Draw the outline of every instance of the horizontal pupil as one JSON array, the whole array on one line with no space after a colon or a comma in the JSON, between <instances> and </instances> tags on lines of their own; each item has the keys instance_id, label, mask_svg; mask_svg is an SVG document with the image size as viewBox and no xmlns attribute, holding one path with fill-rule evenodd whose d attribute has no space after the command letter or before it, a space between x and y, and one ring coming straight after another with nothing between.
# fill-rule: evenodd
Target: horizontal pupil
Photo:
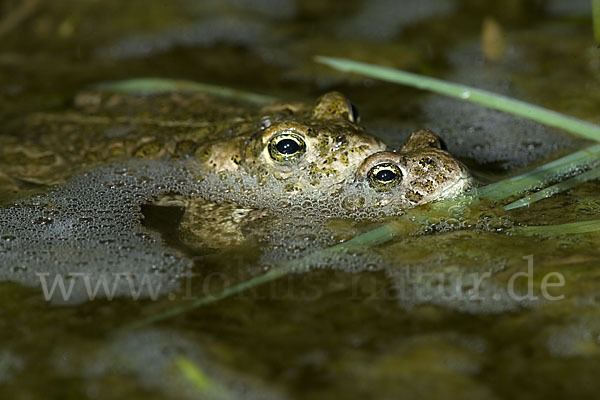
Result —
<instances>
[{"instance_id":1,"label":"horizontal pupil","mask_svg":"<svg viewBox=\"0 0 600 400\"><path fill-rule=\"evenodd\" d=\"M393 180L396 178L396 174L393 171L389 170L382 170L378 172L377 172L375 176L376 179L383 182L388 182Z\"/></svg>"},{"instance_id":2,"label":"horizontal pupil","mask_svg":"<svg viewBox=\"0 0 600 400\"><path fill-rule=\"evenodd\" d=\"M293 154L299 151L301 149L300 148L299 144L295 141L291 139L284 139L279 141L276 145L277 150L282 154L286 154L288 155Z\"/></svg>"}]
</instances>

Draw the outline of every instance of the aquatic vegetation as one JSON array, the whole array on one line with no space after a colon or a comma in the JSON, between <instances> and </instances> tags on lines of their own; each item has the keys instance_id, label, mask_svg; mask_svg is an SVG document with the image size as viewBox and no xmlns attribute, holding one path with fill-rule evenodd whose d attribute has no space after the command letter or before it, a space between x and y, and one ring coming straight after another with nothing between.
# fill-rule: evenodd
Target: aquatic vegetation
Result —
<instances>
[{"instance_id":1,"label":"aquatic vegetation","mask_svg":"<svg viewBox=\"0 0 600 400\"><path fill-rule=\"evenodd\" d=\"M591 0L593 9L592 16L593 23L594 35L596 41L600 46L600 1L598 0Z\"/></svg>"},{"instance_id":2,"label":"aquatic vegetation","mask_svg":"<svg viewBox=\"0 0 600 400\"><path fill-rule=\"evenodd\" d=\"M599 240L600 182L594 179L523 207L505 210L508 204L576 183L597 169L598 150L583 137L471 103L336 70L313 62L312 54L326 54L422 73L527 101L595 122L599 96L598 63L600 54L591 39L590 0L513 1L479 2L474 0L318 2L313 0L101 1L54 2L6 0L1 20L0 153L0 235L12 240L0 245L28 268L0 268L0 333L0 398L125 398L133 400L261 398L326 399L447 398L451 399L530 398L594 398L598 391ZM208 174L190 160L204 140L256 129L266 99L252 94L274 95L293 106L295 100L310 101L332 89L349 94L361 112L365 130L396 151L417 129L430 128L483 186L463 197L406 210L381 205L368 189L369 174L338 192L281 185L270 179ZM34 270L45 273L48 291L57 275L77 293L78 303L60 307L47 302ZM213 229L225 211L235 210L241 240L219 247ZM109 276L129 270L120 280L110 301L97 268ZM3 29L24 3L39 5L9 31ZM482 22L491 16L502 29L488 29L486 54L482 53ZM139 286L145 273L157 296L143 289L137 301L127 286ZM371 171L384 181L397 172L392 163ZM83 298L86 277L98 296ZM2 229L10 215L9 229L34 226L17 234ZM60 199L69 189L81 197L75 200ZM548 293L561 301L547 300L542 283L551 283ZM201 195L211 207L188 202ZM189 228L207 239L181 234ZM130 174L123 178L116 171L126 165ZM90 83L109 82L101 92ZM117 279L104 281L111 293ZM0 265L9 257L1 252Z\"/></svg>"},{"instance_id":3,"label":"aquatic vegetation","mask_svg":"<svg viewBox=\"0 0 600 400\"><path fill-rule=\"evenodd\" d=\"M588 171L587 171L568 179L539 191L533 194L513 202L504 206L504 210L510 210L530 205L535 202L548 198L556 194L570 189L577 185L600 178L600 167L596 167Z\"/></svg>"},{"instance_id":4,"label":"aquatic vegetation","mask_svg":"<svg viewBox=\"0 0 600 400\"><path fill-rule=\"evenodd\" d=\"M440 212L444 214L453 209L451 216L456 218L481 199L498 201L545 185L553 179L559 179L574 173L580 174L509 204L504 207L506 211L525 206L598 177L599 171L596 166L600 145L595 145L543 165L516 177L508 178L496 183L472 190L454 200L443 200L427 209L410 210L396 220L374 230L343 243L323 250L317 250L299 259L278 265L265 274L224 290L218 295L205 297L189 304L143 320L139 323L144 325L174 317L240 292L247 289L279 278L289 273L331 262L331 257L384 243L398 237L405 237L407 233L415 233L421 231L432 224L430 216ZM318 56L317 60L341 70L357 72L397 83L408 83L419 88L426 89L522 116L549 125L565 129L585 137L600 140L600 127L590 123L573 118L523 102L485 91L404 72L352 61ZM556 226L508 228L508 232L527 235L560 233L567 234L594 232L600 228L596 221L590 221ZM494 298L500 312L518 306L508 295L496 292L489 295ZM581 169L594 168L582 173ZM472 306L473 302L466 302L467 306ZM460 287L466 283L461 281Z\"/></svg>"},{"instance_id":5,"label":"aquatic vegetation","mask_svg":"<svg viewBox=\"0 0 600 400\"><path fill-rule=\"evenodd\" d=\"M169 92L200 92L222 97L263 105L275 102L277 99L271 96L249 92L222 86L183 80L176 80L160 78L138 78L121 81L105 82L94 86L96 89L111 92L117 92L147 94L151 94Z\"/></svg>"},{"instance_id":6,"label":"aquatic vegetation","mask_svg":"<svg viewBox=\"0 0 600 400\"><path fill-rule=\"evenodd\" d=\"M359 73L363 75L395 83L403 84L472 102L491 108L527 118L551 126L562 129L593 140L600 141L600 127L594 124L571 117L524 102L486 91L433 78L394 69L345 59L322 56L316 56L315 61L328 65L341 71Z\"/></svg>"},{"instance_id":7,"label":"aquatic vegetation","mask_svg":"<svg viewBox=\"0 0 600 400\"><path fill-rule=\"evenodd\" d=\"M600 141L600 126L571 117L524 102L479 89L393 69L344 59L320 56L316 56L315 60L342 71L359 73L366 76L427 90L516 115L570 132L592 140ZM478 190L478 196L497 200L517 194L525 190L541 186L551 177L556 178L578 170L589 168L597 163L597 152L600 147L596 146L570 155L560 160L544 165L522 176L508 179ZM582 183L598 178L598 169L593 169L568 180L538 192L534 195L518 200L504 207L506 211L524 206L548 197ZM578 157L583 157L583 162L579 163Z\"/></svg>"},{"instance_id":8,"label":"aquatic vegetation","mask_svg":"<svg viewBox=\"0 0 600 400\"><path fill-rule=\"evenodd\" d=\"M476 162L470 166L478 172L490 171L511 173L538 164L540 160L546 160L555 155L577 150L588 144L585 139L525 118L489 108L457 98L437 95L433 92L419 90L415 98L424 116L419 124L427 126L442 137L453 155L463 160ZM514 76L535 67L526 60L530 46L510 44L503 58L497 62L491 63L479 58L481 53L481 44L475 40L463 44L449 55L448 62L452 72L443 78L448 82L456 82L506 96L525 96L521 99L533 103L544 98L543 95L529 97L519 89L515 89L516 83ZM414 92L411 88L404 85L391 85L384 83L392 90L400 92ZM484 182L491 182L505 176L489 176ZM357 79L362 75L354 74L339 74L344 77L351 76Z\"/></svg>"},{"instance_id":9,"label":"aquatic vegetation","mask_svg":"<svg viewBox=\"0 0 600 400\"><path fill-rule=\"evenodd\" d=\"M535 168L523 174L508 178L495 183L484 186L477 189L477 195L490 200L500 200L532 190L543 186L554 180L573 175L582 171L589 167L596 167L600 154L600 145L593 145L572 153L568 155Z\"/></svg>"}]
</instances>

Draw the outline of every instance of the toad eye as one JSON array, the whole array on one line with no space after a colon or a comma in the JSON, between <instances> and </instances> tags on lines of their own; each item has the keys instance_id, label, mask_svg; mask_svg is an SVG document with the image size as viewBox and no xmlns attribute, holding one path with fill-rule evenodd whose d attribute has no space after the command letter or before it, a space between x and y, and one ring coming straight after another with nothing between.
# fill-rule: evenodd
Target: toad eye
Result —
<instances>
[{"instance_id":1,"label":"toad eye","mask_svg":"<svg viewBox=\"0 0 600 400\"><path fill-rule=\"evenodd\" d=\"M269 153L272 159L277 161L292 160L297 158L306 152L306 145L303 139L300 135L289 133L283 133L272 138L269 144Z\"/></svg>"},{"instance_id":2,"label":"toad eye","mask_svg":"<svg viewBox=\"0 0 600 400\"><path fill-rule=\"evenodd\" d=\"M395 185L399 183L402 179L402 173L399 167L392 163L383 163L373 167L368 173L368 177L369 181L373 186L381 188L384 187L390 187Z\"/></svg>"}]
</instances>

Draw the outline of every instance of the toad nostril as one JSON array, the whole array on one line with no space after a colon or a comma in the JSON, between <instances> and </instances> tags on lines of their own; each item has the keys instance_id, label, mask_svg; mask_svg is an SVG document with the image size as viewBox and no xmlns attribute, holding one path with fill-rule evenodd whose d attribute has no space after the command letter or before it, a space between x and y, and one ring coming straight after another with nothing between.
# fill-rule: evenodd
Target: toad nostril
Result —
<instances>
[{"instance_id":1,"label":"toad nostril","mask_svg":"<svg viewBox=\"0 0 600 400\"><path fill-rule=\"evenodd\" d=\"M264 130L270 127L272 124L271 118L267 116L260 118L260 120L259 125L261 130Z\"/></svg>"}]
</instances>

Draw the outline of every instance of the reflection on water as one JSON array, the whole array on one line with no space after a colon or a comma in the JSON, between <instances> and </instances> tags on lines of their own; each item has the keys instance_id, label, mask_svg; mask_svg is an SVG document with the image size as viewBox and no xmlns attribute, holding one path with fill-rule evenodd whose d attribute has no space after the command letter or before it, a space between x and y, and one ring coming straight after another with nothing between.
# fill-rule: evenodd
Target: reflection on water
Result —
<instances>
[{"instance_id":1,"label":"reflection on water","mask_svg":"<svg viewBox=\"0 0 600 400\"><path fill-rule=\"evenodd\" d=\"M0 21L0 202L0 312L0 394L5 398L71 397L148 399L193 398L487 398L593 398L598 388L596 377L600 365L597 233L554 237L520 236L509 229L520 224L549 225L596 218L600 206L598 183L591 182L524 209L503 213L484 203L455 218L440 217L417 236L403 237L381 245L307 259L302 257L368 231L387 221L390 213L355 197L344 202L341 193L315 185L312 190L273 185L256 178L200 177L188 161L200 142L256 128L257 106L203 95L122 96L96 93L88 85L107 80L153 76L194 80L272 95L290 103L313 100L328 90L340 90L358 106L365 128L397 149L411 132L422 127L436 131L455 155L483 180L491 181L582 147L585 142L545 127L475 106L353 76L343 76L311 62L314 54L340 56L412 70L496 91L594 121L599 98L598 50L592 44L588 1L499 1L487 4L470 0L340 2L302 1L70 1L60 2L3 0ZM296 269L281 278L152 326L133 329L130 323L189 303L280 267L284 261L303 259ZM486 58L481 48L482 29L493 21L503 49ZM202 195L213 203L189 203L188 195ZM70 287L74 296L67 304L59 299ZM211 237L229 245L204 246Z\"/></svg>"}]
</instances>

